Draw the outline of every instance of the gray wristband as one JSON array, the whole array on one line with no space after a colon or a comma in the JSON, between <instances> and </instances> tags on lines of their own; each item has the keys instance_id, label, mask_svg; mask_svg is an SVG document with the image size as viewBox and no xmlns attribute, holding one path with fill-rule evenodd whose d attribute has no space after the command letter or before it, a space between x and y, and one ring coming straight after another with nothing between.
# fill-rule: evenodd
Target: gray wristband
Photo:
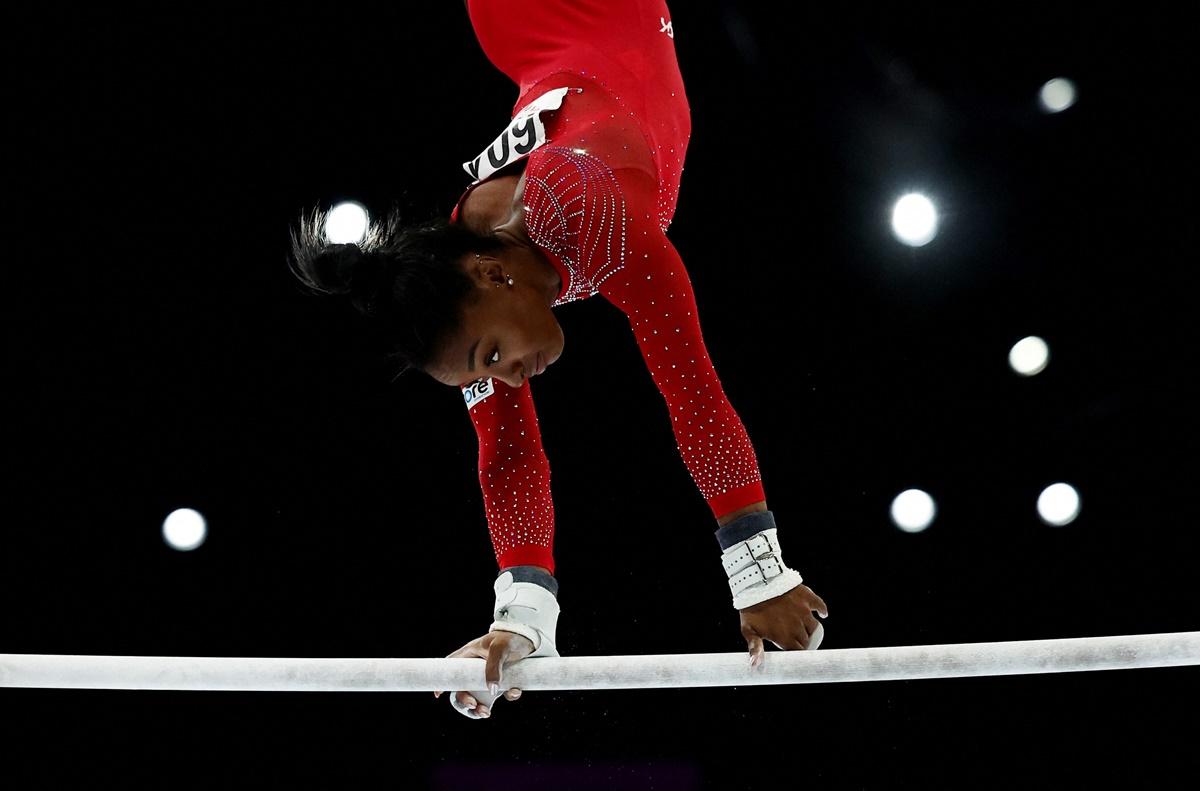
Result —
<instances>
[{"instance_id":1,"label":"gray wristband","mask_svg":"<svg viewBox=\"0 0 1200 791\"><path fill-rule=\"evenodd\" d=\"M770 510L762 512L756 512L745 515L719 528L715 533L721 549L723 551L736 544L747 539L756 534L776 527L773 514Z\"/></svg>"},{"instance_id":2,"label":"gray wristband","mask_svg":"<svg viewBox=\"0 0 1200 791\"><path fill-rule=\"evenodd\" d=\"M499 576L511 571L514 582L530 582L545 588L557 598L558 592L558 584L555 578L541 567L529 565L520 565L501 569Z\"/></svg>"}]
</instances>

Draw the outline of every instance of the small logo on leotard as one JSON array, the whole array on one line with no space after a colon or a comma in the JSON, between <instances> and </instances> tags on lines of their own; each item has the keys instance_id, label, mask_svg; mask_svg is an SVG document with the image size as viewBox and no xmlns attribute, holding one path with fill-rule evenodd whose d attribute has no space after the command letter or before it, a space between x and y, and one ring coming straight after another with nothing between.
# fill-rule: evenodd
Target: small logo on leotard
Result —
<instances>
[{"instance_id":1,"label":"small logo on leotard","mask_svg":"<svg viewBox=\"0 0 1200 791\"><path fill-rule=\"evenodd\" d=\"M660 17L660 24L662 24L662 29L661 27L660 32L666 32L669 37L673 39L673 33L672 22Z\"/></svg>"},{"instance_id":2,"label":"small logo on leotard","mask_svg":"<svg viewBox=\"0 0 1200 791\"><path fill-rule=\"evenodd\" d=\"M494 383L492 378L487 378L462 387L465 403L468 410L483 400L495 393Z\"/></svg>"}]
</instances>

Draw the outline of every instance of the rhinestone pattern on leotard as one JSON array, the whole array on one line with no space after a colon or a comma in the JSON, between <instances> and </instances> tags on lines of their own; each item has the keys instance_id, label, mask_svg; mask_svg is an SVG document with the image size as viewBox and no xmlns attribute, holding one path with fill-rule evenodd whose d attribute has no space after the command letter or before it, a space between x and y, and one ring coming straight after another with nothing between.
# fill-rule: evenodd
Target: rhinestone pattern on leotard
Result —
<instances>
[{"instance_id":1,"label":"rhinestone pattern on leotard","mask_svg":"<svg viewBox=\"0 0 1200 791\"><path fill-rule=\"evenodd\" d=\"M679 454L715 517L765 498L757 457L746 429L726 396L703 340L693 289L679 253L661 229L654 211L656 194L642 178L626 183L598 156L565 146L547 145L531 153L526 168L525 217L529 235L564 277L564 287L554 305L599 294L625 313L648 370L665 401ZM493 379L495 394L470 408L479 438L479 468L489 528L500 567L531 564L553 569L554 508L550 490L550 467L542 446L529 382L515 389Z\"/></svg>"},{"instance_id":2,"label":"rhinestone pattern on leotard","mask_svg":"<svg viewBox=\"0 0 1200 791\"><path fill-rule=\"evenodd\" d=\"M531 240L544 250L556 254L568 271L568 282L554 306L595 295L605 280L625 267L627 208L621 188L611 169L602 160L576 149L547 145L530 156L538 165L527 170L524 199L527 230Z\"/></svg>"},{"instance_id":3,"label":"rhinestone pattern on leotard","mask_svg":"<svg viewBox=\"0 0 1200 791\"><path fill-rule=\"evenodd\" d=\"M727 399L701 334L694 293L682 259L665 233L674 214L690 131L690 118L672 44L658 22L671 16L662 2L546 3L532 1L510 4L472 3L472 21L487 57L521 88L511 117L547 90L571 87L559 111L545 113L547 142L527 154L525 191L522 197L528 236L560 273L564 285L553 306L599 294L625 313L648 370L666 404L679 454L715 517L766 499L755 453L743 423ZM486 395L466 399L479 442L478 470L488 528L499 568L536 564L554 573L555 508L551 492L551 469L541 438L530 382L513 389L497 378L479 386ZM628 438L630 451L637 452L640 438ZM613 409L620 409L621 393L612 393Z\"/></svg>"}]
</instances>

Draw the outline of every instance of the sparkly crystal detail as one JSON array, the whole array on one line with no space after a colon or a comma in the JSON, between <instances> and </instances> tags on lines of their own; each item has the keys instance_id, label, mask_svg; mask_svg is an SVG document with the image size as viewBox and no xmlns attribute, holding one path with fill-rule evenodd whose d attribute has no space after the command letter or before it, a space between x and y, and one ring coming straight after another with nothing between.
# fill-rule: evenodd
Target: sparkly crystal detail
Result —
<instances>
[{"instance_id":1,"label":"sparkly crystal detail","mask_svg":"<svg viewBox=\"0 0 1200 791\"><path fill-rule=\"evenodd\" d=\"M600 294L626 315L649 372L666 403L680 455L715 517L765 499L753 445L722 387L706 350L687 269L666 233L674 214L692 124L671 35L663 30L670 15L646 14L642 3L527 3L515 15L501 3L471 3L470 20L490 61L520 88L512 117L548 90L569 87L560 110L545 115L546 142L529 152L523 202L527 233L561 275L564 285L554 305ZM488 525L500 568L531 563L553 571L554 505L550 488L550 468L540 434L531 381L514 388L497 379L491 397L473 399L468 410L479 440L479 477ZM611 409L619 413L628 393L609 392ZM638 437L614 437L639 449ZM603 495L604 481L598 476L594 488Z\"/></svg>"},{"instance_id":2,"label":"sparkly crystal detail","mask_svg":"<svg viewBox=\"0 0 1200 791\"><path fill-rule=\"evenodd\" d=\"M628 222L627 207L622 189L612 169L596 157L572 148L547 145L532 154L524 193L525 217L528 234L535 244L557 256L568 270L569 282L562 296L554 302L555 306L597 294L602 282L625 267L626 237Z\"/></svg>"}]
</instances>

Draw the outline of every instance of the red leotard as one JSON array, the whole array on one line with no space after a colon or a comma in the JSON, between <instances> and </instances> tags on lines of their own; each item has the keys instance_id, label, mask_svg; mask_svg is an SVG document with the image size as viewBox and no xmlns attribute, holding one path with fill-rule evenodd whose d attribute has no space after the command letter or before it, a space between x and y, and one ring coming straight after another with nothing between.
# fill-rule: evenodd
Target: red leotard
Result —
<instances>
[{"instance_id":1,"label":"red leotard","mask_svg":"<svg viewBox=\"0 0 1200 791\"><path fill-rule=\"evenodd\" d=\"M651 376L666 402L680 455L715 518L765 498L755 453L744 426L727 399L704 344L691 283L680 256L665 234L673 216L690 132L690 114L674 51L669 11L662 0L592 0L555 3L544 0L476 0L468 4L471 21L484 52L521 90L512 115L553 88L570 87L559 109L542 113L546 142L525 155L526 184L523 199L528 235L561 274L563 287L553 306L600 294L626 314ZM488 524L499 568L538 564L553 573L554 508L550 488L550 468L542 445L530 386L513 388L494 378L462 387L479 441L478 469ZM457 221L458 208L475 184L461 197L451 216Z\"/></svg>"}]
</instances>

